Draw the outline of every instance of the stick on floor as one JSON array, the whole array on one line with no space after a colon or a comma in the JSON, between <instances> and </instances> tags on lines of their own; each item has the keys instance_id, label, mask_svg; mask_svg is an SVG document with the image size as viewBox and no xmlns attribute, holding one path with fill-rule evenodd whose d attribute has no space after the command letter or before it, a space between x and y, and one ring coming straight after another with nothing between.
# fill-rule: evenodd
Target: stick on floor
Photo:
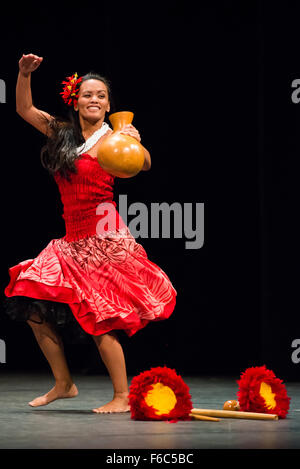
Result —
<instances>
[{"instance_id":1,"label":"stick on floor","mask_svg":"<svg viewBox=\"0 0 300 469\"><path fill-rule=\"evenodd\" d=\"M224 410L208 409L202 409L194 408L190 411L192 415L199 415L213 417L243 419L267 420L278 420L278 415L274 414L259 413L253 412L231 411Z\"/></svg>"}]
</instances>

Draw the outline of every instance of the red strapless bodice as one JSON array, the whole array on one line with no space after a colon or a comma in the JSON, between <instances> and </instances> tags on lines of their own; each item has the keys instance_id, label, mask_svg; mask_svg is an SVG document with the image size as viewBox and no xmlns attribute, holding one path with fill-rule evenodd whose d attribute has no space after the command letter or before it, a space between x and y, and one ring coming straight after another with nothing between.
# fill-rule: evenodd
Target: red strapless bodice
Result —
<instances>
[{"instance_id":1,"label":"red strapless bodice","mask_svg":"<svg viewBox=\"0 0 300 469\"><path fill-rule=\"evenodd\" d=\"M101 203L105 202L109 202L116 206L116 204L113 200L113 195L114 177L105 171L99 164L97 159L87 154L82 154L75 162L78 172L77 173L70 173L70 182L64 178L57 172L54 177L59 189L63 206L63 218L65 222L66 231L65 240L72 241L85 237L96 234L96 226L102 215L96 215L97 206Z\"/></svg>"}]
</instances>

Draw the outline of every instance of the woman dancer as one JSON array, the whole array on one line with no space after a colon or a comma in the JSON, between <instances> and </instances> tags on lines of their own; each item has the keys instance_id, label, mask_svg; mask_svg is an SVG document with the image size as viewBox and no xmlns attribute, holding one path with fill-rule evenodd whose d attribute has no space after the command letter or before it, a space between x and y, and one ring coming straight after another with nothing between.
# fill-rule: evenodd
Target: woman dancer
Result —
<instances>
[{"instance_id":1,"label":"woman dancer","mask_svg":"<svg viewBox=\"0 0 300 469\"><path fill-rule=\"evenodd\" d=\"M49 364L55 378L55 386L45 395L36 398L28 404L33 407L46 405L57 399L74 397L79 393L73 381L66 361L62 340L58 331L57 325L75 318L81 329L92 336L110 376L113 386L113 397L111 401L92 410L97 413L126 412L130 410L128 403L128 386L125 359L116 331L121 329L131 336L148 323L168 318L173 312L176 301L176 292L167 275L155 264L151 262L142 246L136 242L116 210L113 195L114 177L102 169L97 160L97 149L112 131L104 121L106 115L110 110L111 95L109 85L106 79L96 74L89 74L79 78L76 74L68 78L61 96L70 107L71 115L69 121L63 121L36 108L32 103L31 88L31 73L39 67L43 58L29 53L20 59L16 93L17 111L25 120L47 136L47 142L41 153L41 163L54 178L58 186L64 209L63 216L67 233L63 238L51 240L36 258L23 261L9 269L10 281L5 290L6 311L12 319L26 320L32 329L37 341ZM96 210L100 203L111 204L116 221L114 231L97 231L98 222L105 216ZM130 124L121 131L141 142L138 130ZM143 146L145 158L143 170L148 171L152 165L149 153Z\"/></svg>"}]
</instances>

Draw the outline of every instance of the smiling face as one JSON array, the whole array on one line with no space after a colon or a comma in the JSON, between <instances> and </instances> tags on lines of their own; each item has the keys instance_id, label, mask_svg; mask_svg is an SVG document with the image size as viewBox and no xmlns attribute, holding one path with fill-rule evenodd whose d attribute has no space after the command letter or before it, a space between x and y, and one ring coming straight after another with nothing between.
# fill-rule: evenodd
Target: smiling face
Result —
<instances>
[{"instance_id":1,"label":"smiling face","mask_svg":"<svg viewBox=\"0 0 300 469\"><path fill-rule=\"evenodd\" d=\"M102 81L95 79L90 79L83 81L80 87L78 95L78 101L76 106L74 106L74 109L79 112L79 116L83 119L88 121L94 123L100 120L104 120L105 114L107 112L109 112L110 108L109 95L108 90L106 86Z\"/></svg>"}]
</instances>

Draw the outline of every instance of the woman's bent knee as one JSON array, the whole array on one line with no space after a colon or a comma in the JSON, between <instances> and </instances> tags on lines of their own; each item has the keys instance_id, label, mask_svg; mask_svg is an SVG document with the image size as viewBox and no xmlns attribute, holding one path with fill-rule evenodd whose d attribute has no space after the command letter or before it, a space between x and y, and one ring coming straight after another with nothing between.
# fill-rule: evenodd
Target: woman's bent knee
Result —
<instances>
[{"instance_id":1,"label":"woman's bent knee","mask_svg":"<svg viewBox=\"0 0 300 469\"><path fill-rule=\"evenodd\" d=\"M35 314L31 314L29 318L26 322L32 327L38 326L44 324L44 322L43 322L38 314L34 313Z\"/></svg>"},{"instance_id":2,"label":"woman's bent knee","mask_svg":"<svg viewBox=\"0 0 300 469\"><path fill-rule=\"evenodd\" d=\"M119 342L118 336L116 331L115 330L111 330L111 331L104 333L100 335L95 336L95 335L92 336L97 346L101 345L104 342L102 341L106 342L107 340L111 340L111 338L113 338Z\"/></svg>"},{"instance_id":3,"label":"woman's bent knee","mask_svg":"<svg viewBox=\"0 0 300 469\"><path fill-rule=\"evenodd\" d=\"M53 341L58 344L61 340L57 332L53 326L53 325L47 322L41 320L39 316L36 314L34 314L30 316L30 317L27 321L28 325L29 324L33 331L36 337L40 339L40 338L47 337L51 339Z\"/></svg>"}]
</instances>

